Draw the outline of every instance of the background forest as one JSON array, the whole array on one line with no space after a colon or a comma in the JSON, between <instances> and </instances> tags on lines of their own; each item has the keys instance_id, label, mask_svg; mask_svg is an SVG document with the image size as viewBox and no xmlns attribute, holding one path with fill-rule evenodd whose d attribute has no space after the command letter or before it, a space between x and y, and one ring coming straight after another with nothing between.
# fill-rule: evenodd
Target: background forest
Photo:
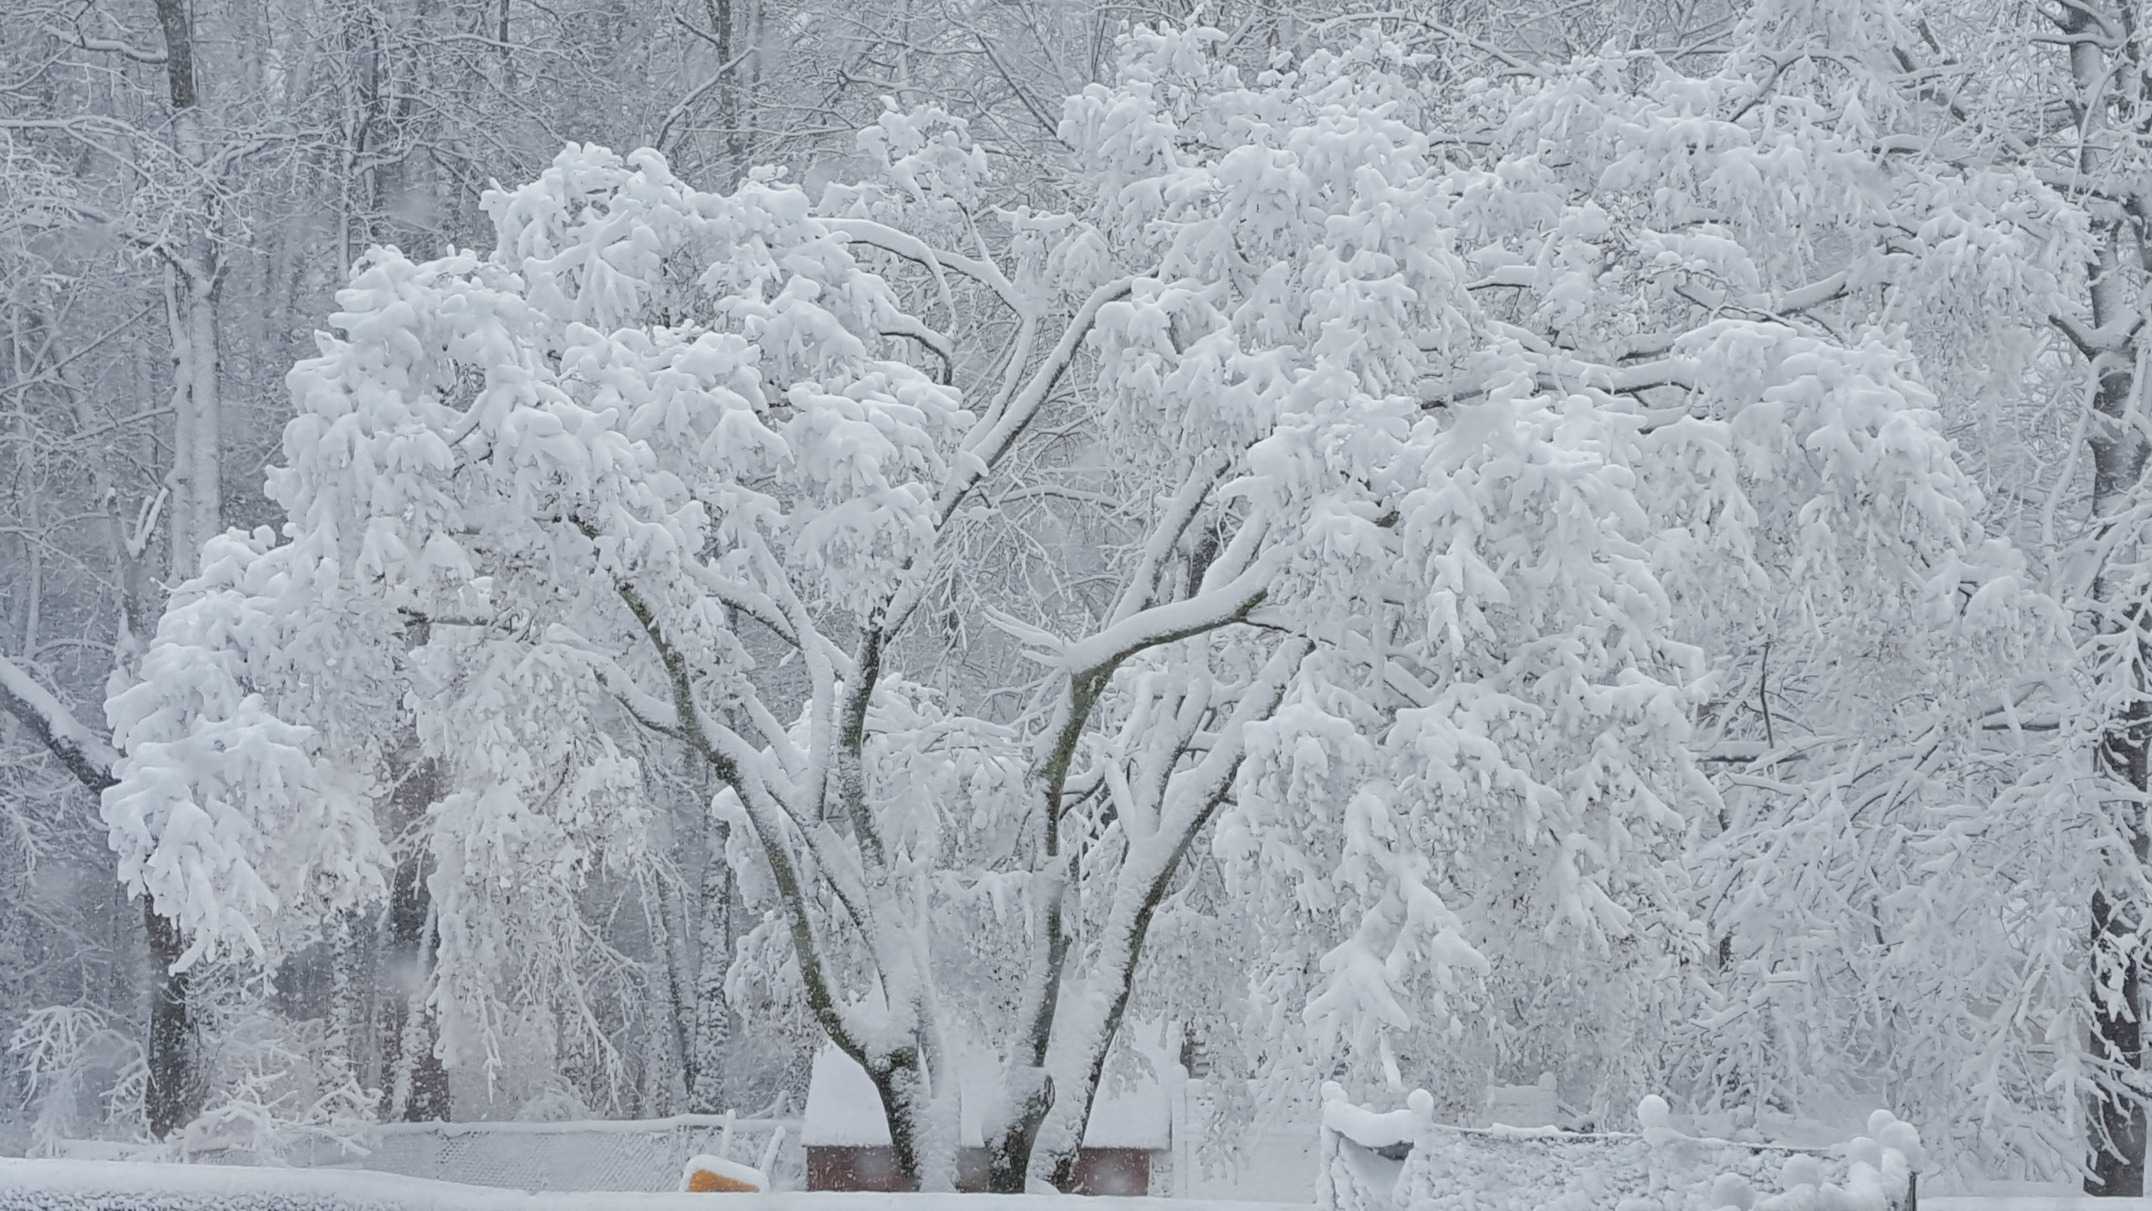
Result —
<instances>
[{"instance_id":1,"label":"background forest","mask_svg":"<svg viewBox=\"0 0 2152 1211\"><path fill-rule=\"evenodd\" d=\"M795 1104L825 1036L863 1060L899 1118L930 1103L923 1058L960 1033L1005 1040L1010 1178L1053 1163L1062 1114L1137 1053L1201 1060L1224 1108L1303 1112L1324 1080L1472 1103L1485 1085L1559 1073L1565 1106L1604 1122L1648 1092L1733 1123L1856 1121L1879 1104L1918 1124L1940 1171L2141 1188L2146 1117L2139 1026L2148 863L2152 187L2152 26L2135 0L1422 0L1394 5L980 0L18 0L0 7L0 1032L0 1151L71 1137L191 1137L273 1149L375 1120L627 1117Z\"/></svg>"}]
</instances>

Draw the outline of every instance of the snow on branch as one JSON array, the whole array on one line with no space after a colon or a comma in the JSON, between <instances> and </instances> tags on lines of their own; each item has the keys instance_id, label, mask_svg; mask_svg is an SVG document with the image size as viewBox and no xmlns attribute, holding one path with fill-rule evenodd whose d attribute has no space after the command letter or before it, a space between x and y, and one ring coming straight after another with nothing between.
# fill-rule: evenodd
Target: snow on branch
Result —
<instances>
[{"instance_id":1,"label":"snow on branch","mask_svg":"<svg viewBox=\"0 0 2152 1211\"><path fill-rule=\"evenodd\" d=\"M0 654L0 703L13 715L89 790L100 793L112 784L117 754L106 739L81 723L63 703L8 657Z\"/></svg>"}]
</instances>

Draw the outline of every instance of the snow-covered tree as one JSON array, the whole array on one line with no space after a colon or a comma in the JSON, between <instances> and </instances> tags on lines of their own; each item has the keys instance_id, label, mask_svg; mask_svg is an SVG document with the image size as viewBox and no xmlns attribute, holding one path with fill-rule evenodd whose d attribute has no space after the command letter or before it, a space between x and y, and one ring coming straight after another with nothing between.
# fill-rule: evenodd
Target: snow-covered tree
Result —
<instances>
[{"instance_id":1,"label":"snow-covered tree","mask_svg":"<svg viewBox=\"0 0 2152 1211\"><path fill-rule=\"evenodd\" d=\"M1755 4L1735 31L1733 51L1698 91L1697 152L1739 187L1716 208L1806 207L1771 253L1803 257L1836 294L1804 309L1801 322L1837 332L1859 323L1888 324L1931 388L1965 473L1985 491L1975 515L2026 553L2019 583L2069 613L1996 629L1978 643L1946 642L1889 604L1863 632L1818 630L1804 602L1731 639L1728 683L1713 709L1711 757L1728 793L1727 830L1704 847L1723 970L1691 1053L1720 1065L1720 1089L1778 1105L1881 1095L1930 1124L1942 1165L2052 1178L2084 1165L2092 1191L2129 1194L2140 1186L2144 1131L2137 1018L2144 844L2137 538L2143 443L2125 421L2139 395L2143 258L2119 251L2139 238L2145 145L2141 18L2131 4L2056 5Z\"/></svg>"},{"instance_id":2,"label":"snow-covered tree","mask_svg":"<svg viewBox=\"0 0 2152 1211\"><path fill-rule=\"evenodd\" d=\"M1650 631L1695 645L1665 678L1664 713L1622 721L1619 695L1596 700L1611 717L1580 728L1570 694L1533 662L1619 658L1608 670L1654 666L1614 647L1575 646L1596 630L1588 601L1497 631L1469 680L1457 675L1454 654L1415 676L1421 700L1372 698L1278 717L1302 729L1274 774L1299 803L1345 804L1332 833L1309 834L1304 810L1270 816L1245 792L1220 847L1246 875L1272 884L1263 950L1280 955L1261 985L1287 1012L1314 997L1319 1022L1356 996L1391 1033L1394 1055L1369 1047L1372 1063L1443 1073L1430 1083L1469 1111L1488 1077L1558 1069L1603 1111L1668 1077L1669 1052L1712 1045L1682 1029L1722 963L1716 886L1691 884L1695 839L1760 825L1734 784L1727 799L1696 784L1726 759L1719 716L1753 687L1759 652L1775 652L1779 672L1834 663L1841 708L1890 688L1957 695L1961 730L1998 705L1984 678L2055 655L2056 615L2007 549L1983 532L1981 494L1944 433L1936 399L1904 335L1862 322L1882 296L1913 313L1966 288L1973 273L2039 274L2036 237L2023 261L1976 265L1936 234L1888 243L1877 236L1890 194L1866 149L1795 98L1760 97L1746 62L1700 79L1630 55L1456 93L1413 92L1448 159L1425 207L1465 252L1467 280L1496 348L1509 341L1514 376L1560 404L1531 450L1583 431L1572 410L1618 427L1599 449L1634 478L1621 509L1588 506L1580 536L1605 543L1633 516L1634 557L1596 556L1635 578L1629 600L1662 603ZM1578 539L1488 528L1492 572L1460 599L1548 604L1585 578L1557 561ZM1459 985L1421 949L1466 944L1489 960L1486 980ZM1672 834L1638 828L1602 805L1649 805L1639 786L1670 804ZM1449 379L1427 394L1457 413L1488 398L1487 375ZM1314 947L1344 930L1310 927L1331 913L1364 941L1327 957ZM1405 626L1443 617L1444 604L1398 595ZM1393 671L1431 657L1390 636L1383 657ZM1499 708L1426 730L1496 688ZM1847 714L1845 734L1877 736L1873 723ZM1549 828L1567 845L1533 844Z\"/></svg>"},{"instance_id":3,"label":"snow-covered tree","mask_svg":"<svg viewBox=\"0 0 2152 1211\"><path fill-rule=\"evenodd\" d=\"M636 757L652 741L683 743L715 777L736 871L772 915L741 947L877 1084L901 1163L930 1183L950 1178L957 1047L997 1038L1005 1089L985 1117L998 1187L1065 1178L1160 920L1189 910L1207 848L1270 959L1254 985L1267 1021L1315 1028L1274 1042L1390 1074L1468 1029L1501 1035L1495 1001L1550 982L1537 1027L1585 977L1610 984L1621 1005L1593 1047L1601 1093L1637 1079L1614 1058L1655 1026L1712 947L1682 846L1729 819L1698 761L1696 715L1721 687L1729 635L1772 632L1764 601L1819 636L1889 621L2006 647L2045 617L1995 542L1902 337L1808 318L1867 282L1818 255L1859 222L1819 223L1842 191L1789 185L1799 162L1864 183L1804 113L1738 111L1739 77L1697 81L1615 60L1472 92L1372 33L1245 76L1197 29L1131 36L1115 79L1068 100L1059 123L1077 190L1059 212L992 207L987 157L946 114L892 109L859 139L870 177L814 198L767 172L724 194L689 187L656 155L570 147L532 184L487 195L494 246L418 263L391 247L369 253L291 386L296 412L268 486L285 526L213 541L111 714L122 756L105 807L126 876L172 908L196 955L286 947L313 922L382 895L392 866L378 813L413 736L437 786L422 817L442 944L431 1004L483 1039L482 1007L458 983L514 951L502 903L636 853L650 829Z\"/></svg>"}]
</instances>

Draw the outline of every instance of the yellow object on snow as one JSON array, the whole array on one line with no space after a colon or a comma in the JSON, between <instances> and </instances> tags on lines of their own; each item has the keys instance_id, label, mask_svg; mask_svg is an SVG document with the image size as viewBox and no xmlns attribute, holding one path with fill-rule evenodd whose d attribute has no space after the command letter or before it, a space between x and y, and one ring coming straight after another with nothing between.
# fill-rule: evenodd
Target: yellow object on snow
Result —
<instances>
[{"instance_id":1,"label":"yellow object on snow","mask_svg":"<svg viewBox=\"0 0 2152 1211\"><path fill-rule=\"evenodd\" d=\"M689 1192L761 1192L770 1188L767 1179L758 1169L714 1156L699 1155L687 1161L683 1189Z\"/></svg>"}]
</instances>

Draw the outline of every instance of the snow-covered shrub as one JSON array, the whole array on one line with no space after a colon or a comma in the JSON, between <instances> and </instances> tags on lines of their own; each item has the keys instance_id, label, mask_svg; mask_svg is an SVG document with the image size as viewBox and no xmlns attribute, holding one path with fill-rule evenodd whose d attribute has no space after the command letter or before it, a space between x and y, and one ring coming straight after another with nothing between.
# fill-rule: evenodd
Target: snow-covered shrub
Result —
<instances>
[{"instance_id":1,"label":"snow-covered shrub","mask_svg":"<svg viewBox=\"0 0 2152 1211\"><path fill-rule=\"evenodd\" d=\"M33 1152L51 1156L65 1140L97 1137L100 1133L131 1137L140 1132L145 1121L144 1096L147 1071L141 1044L135 1035L96 1010L78 1006L52 1006L30 1011L8 1040L6 1056L24 1072Z\"/></svg>"},{"instance_id":2,"label":"snow-covered shrub","mask_svg":"<svg viewBox=\"0 0 2152 1211\"><path fill-rule=\"evenodd\" d=\"M366 1088L353 1069L348 1044L337 1025L317 1018L295 1018L261 1002L250 989L260 975L245 964L212 964L198 972L193 1010L201 1018L204 1041L212 1047L203 1066L209 1078L202 1110L172 1141L180 1158L267 1164L299 1163L362 1150L361 1139L374 1122L380 1104L380 1090Z\"/></svg>"}]
</instances>

